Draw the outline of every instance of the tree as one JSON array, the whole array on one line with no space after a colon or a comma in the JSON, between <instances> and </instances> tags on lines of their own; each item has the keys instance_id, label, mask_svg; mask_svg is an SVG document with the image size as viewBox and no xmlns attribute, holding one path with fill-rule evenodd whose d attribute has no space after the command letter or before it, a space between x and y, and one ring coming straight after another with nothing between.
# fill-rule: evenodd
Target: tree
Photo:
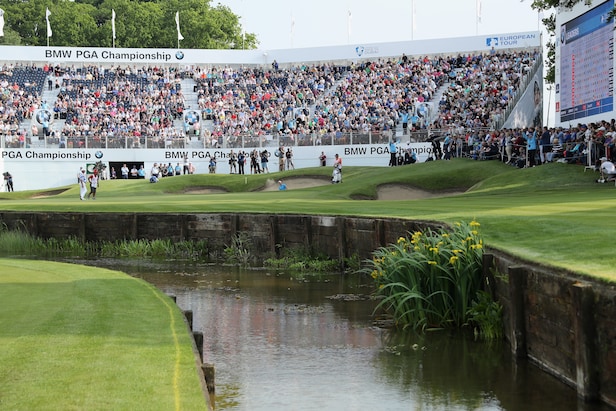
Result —
<instances>
[{"instance_id":1,"label":"tree","mask_svg":"<svg viewBox=\"0 0 616 411\"><path fill-rule=\"evenodd\" d=\"M113 45L112 30L112 9L116 14L115 24L116 30L115 46L130 48L177 48L177 30L174 15L179 11L181 31L184 38L180 45L184 48L214 48L219 49L240 48L253 49L259 44L254 33L243 33L239 19L228 7L218 4L213 8L208 0L73 0L0 0L0 8L5 9L5 38L0 39L0 44L46 45L47 39L45 12L48 7L51 13L50 22L53 33L49 43L56 46L95 47L109 47Z\"/></svg>"}]
</instances>

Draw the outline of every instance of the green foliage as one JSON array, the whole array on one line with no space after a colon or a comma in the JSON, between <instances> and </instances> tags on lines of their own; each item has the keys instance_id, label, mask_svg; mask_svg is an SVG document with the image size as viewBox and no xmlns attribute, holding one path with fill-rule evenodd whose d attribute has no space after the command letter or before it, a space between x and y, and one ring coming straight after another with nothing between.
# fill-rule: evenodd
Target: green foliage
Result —
<instances>
[{"instance_id":1,"label":"green foliage","mask_svg":"<svg viewBox=\"0 0 616 411\"><path fill-rule=\"evenodd\" d=\"M48 7L51 13L49 19L53 34L49 43L55 46L98 47L109 47L113 46L112 29L112 8L115 12L116 47L133 48L177 48L177 32L175 20L176 11L180 13L180 28L184 38L181 42L182 48L253 49L259 44L254 33L243 34L239 19L228 7L218 4L212 7L210 0L158 1L105 0L99 1L64 1L54 4L44 0L14 1L0 0L0 7L5 10L5 37L0 38L0 44L46 45L47 39L45 12Z\"/></svg>"},{"instance_id":2,"label":"green foliage","mask_svg":"<svg viewBox=\"0 0 616 411\"><path fill-rule=\"evenodd\" d=\"M357 253L355 253L349 257L346 257L343 259L344 263L345 270L347 270L351 272L355 272L361 269L361 265L362 261Z\"/></svg>"},{"instance_id":3,"label":"green foliage","mask_svg":"<svg viewBox=\"0 0 616 411\"><path fill-rule=\"evenodd\" d=\"M549 39L546 43L546 47L548 51L545 63L547 69L545 79L547 83L554 84L555 82L555 36L556 20L555 15L553 12L556 8L570 9L577 4L582 2L582 0L533 0L531 4L531 8L539 12L544 11L552 11L553 13L542 19L545 28L548 34ZM616 9L610 13L609 18L614 18ZM591 4L585 1L584 4L590 8Z\"/></svg>"},{"instance_id":4,"label":"green foliage","mask_svg":"<svg viewBox=\"0 0 616 411\"><path fill-rule=\"evenodd\" d=\"M471 303L472 305L468 312L468 322L474 329L475 336L488 341L493 341L502 339L504 334L503 329L502 311L504 307L498 302L493 300L490 294L481 290L477 294L477 299Z\"/></svg>"},{"instance_id":5,"label":"green foliage","mask_svg":"<svg viewBox=\"0 0 616 411\"><path fill-rule=\"evenodd\" d=\"M43 239L35 237L24 231L18 230L11 231L4 229L0 229L0 246L1 254L5 256L13 256L66 257L90 258L95 257L118 258L163 259L179 259L195 261L202 261L208 259L208 250L206 241L193 242L189 241L173 242L167 239L147 240L125 240L96 242L86 242L73 237L62 239L53 238Z\"/></svg>"},{"instance_id":6,"label":"green foliage","mask_svg":"<svg viewBox=\"0 0 616 411\"><path fill-rule=\"evenodd\" d=\"M281 258L269 258L264 261L264 265L271 268L295 271L326 272L334 272L339 270L339 262L323 255L314 255L307 249L298 247L282 249Z\"/></svg>"},{"instance_id":7,"label":"green foliage","mask_svg":"<svg viewBox=\"0 0 616 411\"><path fill-rule=\"evenodd\" d=\"M384 297L377 307L391 313L397 326L419 329L447 327L460 327L467 322L469 309L476 298L482 283L482 265L483 243L478 231L479 223L474 220L467 224L456 223L453 230L449 233L442 230L438 232L430 230L412 233L410 238L400 237L397 243L380 249L374 252L368 268L377 286L377 294Z\"/></svg>"},{"instance_id":8,"label":"green foliage","mask_svg":"<svg viewBox=\"0 0 616 411\"><path fill-rule=\"evenodd\" d=\"M252 255L250 248L250 239L248 233L244 232L240 232L233 236L231 244L225 247L224 251L225 257L227 262L244 266L248 266L251 259Z\"/></svg>"}]
</instances>

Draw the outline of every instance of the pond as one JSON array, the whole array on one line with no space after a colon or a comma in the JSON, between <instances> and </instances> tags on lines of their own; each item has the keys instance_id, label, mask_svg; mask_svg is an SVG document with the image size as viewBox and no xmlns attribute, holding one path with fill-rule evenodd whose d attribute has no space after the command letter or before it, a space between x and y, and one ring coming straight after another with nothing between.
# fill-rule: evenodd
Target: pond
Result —
<instances>
[{"instance_id":1,"label":"pond","mask_svg":"<svg viewBox=\"0 0 616 411\"><path fill-rule=\"evenodd\" d=\"M146 280L168 294L175 295L180 309L193 311L194 329L204 334L204 361L216 365L216 410L223 410L453 410L549 410L604 411L609 407L578 401L575 391L525 361L514 362L506 344L484 344L466 336L440 331L419 335L407 332L396 332L374 326L372 313L375 302L363 298L371 293L369 280L355 275L313 275L265 270L244 270L214 266L175 267L151 265L118 267L117 263L113 267Z\"/></svg>"}]
</instances>

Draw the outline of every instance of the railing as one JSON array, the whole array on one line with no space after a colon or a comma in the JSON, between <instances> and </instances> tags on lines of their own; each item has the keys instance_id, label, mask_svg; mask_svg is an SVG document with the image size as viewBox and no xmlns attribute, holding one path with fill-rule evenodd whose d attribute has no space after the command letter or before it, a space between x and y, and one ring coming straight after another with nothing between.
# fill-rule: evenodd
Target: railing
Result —
<instances>
[{"instance_id":1,"label":"railing","mask_svg":"<svg viewBox=\"0 0 616 411\"><path fill-rule=\"evenodd\" d=\"M393 138L399 143L414 142L423 142L442 137L447 134L457 134L461 132L450 129L413 131L401 136L394 136L391 131L378 131L339 133L318 133L286 135L282 134L256 135L246 134L227 136L209 136L197 135L192 132L184 136L103 136L95 134L74 137L68 136L58 137L52 134L46 136L41 132L34 136L25 138L15 135L9 135L8 140L5 135L0 134L0 144L2 149L64 149L68 150L81 149L135 149L139 150L150 149L249 149L269 147L281 147L328 146L386 144ZM464 130L465 133L471 133L471 130Z\"/></svg>"}]
</instances>

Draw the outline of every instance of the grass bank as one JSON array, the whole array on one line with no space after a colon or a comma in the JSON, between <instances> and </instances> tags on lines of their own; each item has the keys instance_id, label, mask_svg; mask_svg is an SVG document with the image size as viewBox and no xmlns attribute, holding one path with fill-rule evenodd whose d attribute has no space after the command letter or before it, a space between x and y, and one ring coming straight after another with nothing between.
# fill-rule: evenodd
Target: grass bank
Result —
<instances>
[{"instance_id":1,"label":"grass bank","mask_svg":"<svg viewBox=\"0 0 616 411\"><path fill-rule=\"evenodd\" d=\"M115 271L53 262L0 259L0 300L3 308L0 317L0 387L0 408L15 410L78 410L142 409L155 410L206 409L188 331L180 312L172 301L155 288L145 282Z\"/></svg>"},{"instance_id":2,"label":"grass bank","mask_svg":"<svg viewBox=\"0 0 616 411\"><path fill-rule=\"evenodd\" d=\"M393 168L379 167L345 167L343 183L282 192L259 191L269 179L308 177L326 178L331 172L330 168L313 168L260 175L244 175L200 174L166 178L155 184L132 180L102 181L96 201L79 202L77 186L64 187L57 191L0 193L0 208L6 210L30 210L73 212L206 212L295 213L409 218L451 222L475 219L482 224L482 232L487 245L507 250L515 255L616 282L616 254L613 249L612 222L616 213L616 189L613 184L598 184L594 182L598 174L578 166L557 163L526 169L516 169L495 161L477 161L458 159L450 161L438 161ZM418 200L376 201L379 187L392 184L445 193L465 193ZM203 192L202 188L216 188L226 192L218 194Z\"/></svg>"}]
</instances>

